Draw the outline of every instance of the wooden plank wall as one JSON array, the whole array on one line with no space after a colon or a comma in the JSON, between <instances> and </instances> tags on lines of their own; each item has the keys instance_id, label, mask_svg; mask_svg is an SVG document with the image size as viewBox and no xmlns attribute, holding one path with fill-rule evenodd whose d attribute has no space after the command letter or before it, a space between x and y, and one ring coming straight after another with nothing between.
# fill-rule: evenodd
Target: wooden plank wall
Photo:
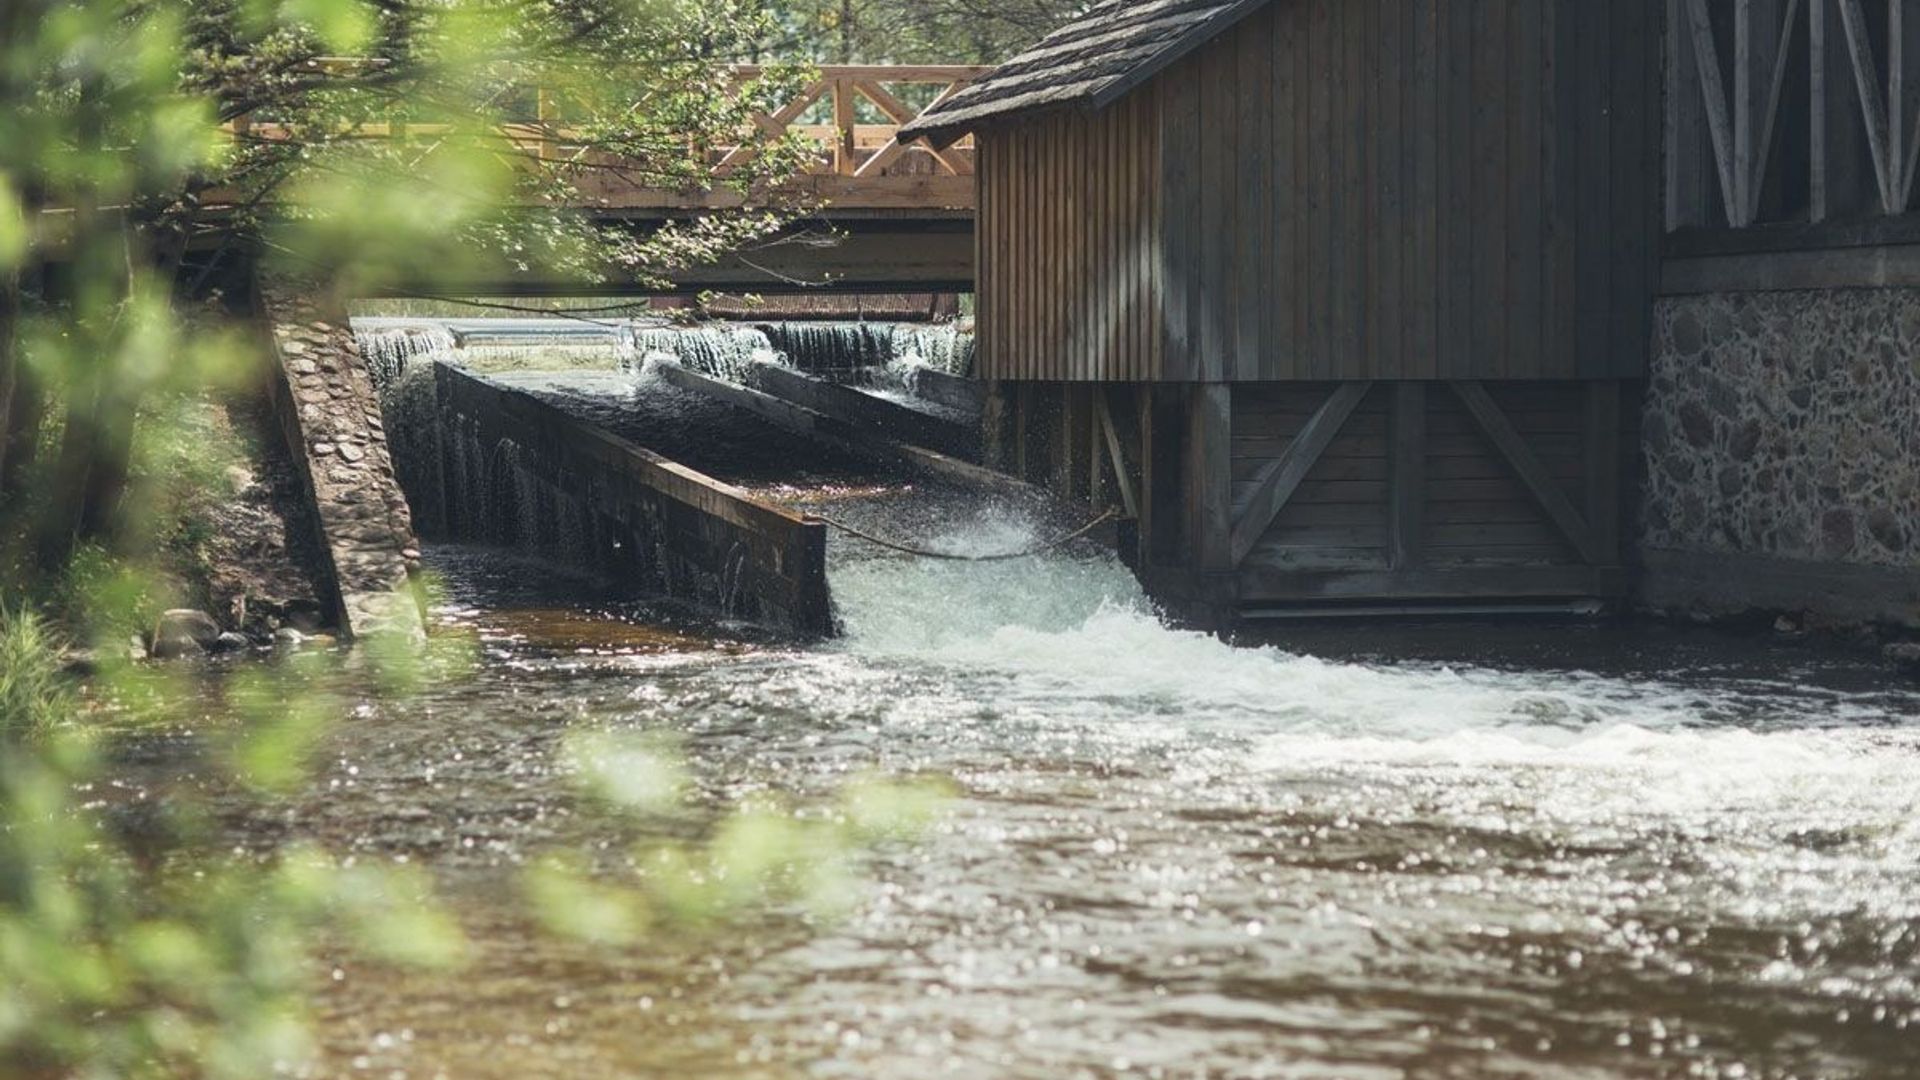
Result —
<instances>
[{"instance_id":1,"label":"wooden plank wall","mask_svg":"<svg viewBox=\"0 0 1920 1080\"><path fill-rule=\"evenodd\" d=\"M1103 114L1064 113L983 134L981 250L983 369L991 379L1258 381L1262 380L1632 378L1645 370L1659 223L1660 0L1276 0Z\"/></svg>"},{"instance_id":2,"label":"wooden plank wall","mask_svg":"<svg viewBox=\"0 0 1920 1080\"><path fill-rule=\"evenodd\" d=\"M1151 381L1160 377L1163 358L1159 276L1160 199L1158 90L1151 84L1102 113L1055 113L982 135L979 159L981 202L976 232L980 337L977 356L978 376L988 379Z\"/></svg>"}]
</instances>

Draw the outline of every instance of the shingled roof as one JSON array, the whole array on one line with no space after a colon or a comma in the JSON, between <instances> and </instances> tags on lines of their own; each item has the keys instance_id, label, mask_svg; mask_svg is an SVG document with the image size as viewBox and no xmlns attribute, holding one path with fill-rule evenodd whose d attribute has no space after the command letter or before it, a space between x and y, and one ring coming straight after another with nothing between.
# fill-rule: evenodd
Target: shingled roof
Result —
<instances>
[{"instance_id":1,"label":"shingled roof","mask_svg":"<svg viewBox=\"0 0 1920 1080\"><path fill-rule=\"evenodd\" d=\"M901 138L928 137L942 142L981 125L1031 111L1067 107L1103 108L1271 0L1103 0L1082 17L1055 31L1033 48L1017 56L904 127Z\"/></svg>"}]
</instances>

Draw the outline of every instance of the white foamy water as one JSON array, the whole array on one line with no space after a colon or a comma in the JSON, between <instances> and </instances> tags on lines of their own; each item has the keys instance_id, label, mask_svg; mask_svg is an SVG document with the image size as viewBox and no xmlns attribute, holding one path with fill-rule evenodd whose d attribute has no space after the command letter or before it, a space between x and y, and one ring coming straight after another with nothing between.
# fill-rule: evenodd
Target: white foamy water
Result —
<instances>
[{"instance_id":1,"label":"white foamy water","mask_svg":"<svg viewBox=\"0 0 1920 1080\"><path fill-rule=\"evenodd\" d=\"M1822 691L1755 674L1732 679L1619 677L1572 670L1528 671L1431 664L1367 664L1324 659L1271 646L1237 647L1163 623L1124 568L1102 557L975 564L873 559L840 566L834 579L853 654L887 663L923 665L994 684L995 700L1041 718L1099 714L1105 722L1233 745L1225 770L1248 782L1344 777L1384 783L1452 785L1451 802L1465 815L1501 811L1516 821L1616 824L1625 816L1713 828L1728 823L1762 834L1809 827L1866 829L1886 855L1920 856L1920 732L1911 704L1889 709L1884 696ZM1021 549L1043 539L1029 524L1003 519L971 524L929 540L935 549L980 554Z\"/></svg>"}]
</instances>

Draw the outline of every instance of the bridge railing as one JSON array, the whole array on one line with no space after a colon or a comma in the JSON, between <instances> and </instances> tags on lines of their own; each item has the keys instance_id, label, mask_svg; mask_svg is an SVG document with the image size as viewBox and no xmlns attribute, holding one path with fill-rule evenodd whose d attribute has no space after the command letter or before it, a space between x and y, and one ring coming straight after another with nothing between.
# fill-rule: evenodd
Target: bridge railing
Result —
<instances>
[{"instance_id":1,"label":"bridge railing","mask_svg":"<svg viewBox=\"0 0 1920 1080\"><path fill-rule=\"evenodd\" d=\"M900 129L926 111L942 103L991 69L971 66L830 66L819 68L820 76L774 113L757 115L754 121L773 137L796 133L820 143L827 152L820 171L851 177L879 177L897 166L914 145L898 139ZM921 141L920 146L934 163L935 171L953 176L971 176L973 145L969 138L943 150ZM905 104L893 86L931 87L928 104L918 108ZM801 124L798 120L824 101L831 108L830 124ZM858 123L858 104L864 99L887 118L883 124ZM717 165L723 176L751 151L737 147L723 156ZM734 69L736 76L747 82L758 77L761 69L747 66Z\"/></svg>"},{"instance_id":2,"label":"bridge railing","mask_svg":"<svg viewBox=\"0 0 1920 1080\"><path fill-rule=\"evenodd\" d=\"M946 100L991 69L967 65L835 65L815 68L819 75L779 108L752 116L754 126L772 138L795 136L817 143L821 152L793 186L802 195L828 199L841 208L971 210L974 143L969 138L945 147L899 138L899 130L925 111ZM694 209L736 206L746 201L731 191L662 191L622 177L616 160L585 144L569 128L557 97L545 90L521 90L531 96L531 117L502 125L505 147L532 160L587 166L580 178L581 195L594 205L614 209ZM357 125L352 136L426 144L454 133L450 125L397 121ZM740 144L702 150L714 181L727 180L752 159L756 148L743 138ZM235 137L269 140L288 136L281 124L244 116L225 126ZM731 70L743 87L760 78L766 69L745 64ZM862 121L862 101L881 119Z\"/></svg>"}]
</instances>

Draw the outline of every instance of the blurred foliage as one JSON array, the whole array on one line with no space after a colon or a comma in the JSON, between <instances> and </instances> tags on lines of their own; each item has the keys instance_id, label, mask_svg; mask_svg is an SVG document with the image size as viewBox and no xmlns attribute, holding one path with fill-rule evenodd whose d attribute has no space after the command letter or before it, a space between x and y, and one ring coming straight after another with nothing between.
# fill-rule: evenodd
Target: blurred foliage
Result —
<instances>
[{"instance_id":1,"label":"blurred foliage","mask_svg":"<svg viewBox=\"0 0 1920 1080\"><path fill-rule=\"evenodd\" d=\"M534 864L522 876L523 891L543 926L552 932L601 945L629 945L663 926L682 932L712 926L770 905L791 905L818 917L844 912L856 895L858 854L878 841L911 837L929 825L949 797L945 785L927 781L894 781L870 776L856 781L823 806L799 806L770 795L756 796L722 817L699 846L651 840L634 846L612 865L594 865L576 852L558 852ZM569 738L565 751L585 791L611 813L643 816L675 813L685 808L691 783L686 766L672 745L654 737L583 731Z\"/></svg>"},{"instance_id":2,"label":"blurred foliage","mask_svg":"<svg viewBox=\"0 0 1920 1080\"><path fill-rule=\"evenodd\" d=\"M346 701L324 655L242 671L218 689L179 669L146 669L123 660L102 660L80 694L62 667L60 642L42 618L12 609L0 623L0 1077L263 1077L299 1064L311 1053L303 1008L314 977L309 953L321 934L344 941L372 960L413 965L455 966L465 951L457 925L431 903L431 885L417 869L338 862L326 853L297 847L263 859L222 853L206 803L189 789L147 792L109 784L112 734L174 729L209 712L233 718L204 737L207 773L265 800L284 796L304 784L310 757ZM223 692L224 709L206 699Z\"/></svg>"},{"instance_id":3,"label":"blurred foliage","mask_svg":"<svg viewBox=\"0 0 1920 1080\"><path fill-rule=\"evenodd\" d=\"M1091 0L762 0L754 6L769 19L773 33L754 44L764 56L808 59L825 63L993 64L1001 62L1032 45L1061 24L1092 6Z\"/></svg>"},{"instance_id":4,"label":"blurred foliage","mask_svg":"<svg viewBox=\"0 0 1920 1080\"><path fill-rule=\"evenodd\" d=\"M245 323L251 268L262 266L343 298L403 284L418 290L537 274L583 282L651 280L765 239L806 208L786 201L780 183L818 152L794 136L769 136L750 119L791 96L806 72L780 65L741 85L727 68L772 22L733 0L13 0L0 7L0 508L0 580L37 593L81 543L98 542L123 555L154 539L127 496L135 480L135 417L173 395L249 387L259 379L256 330ZM715 214L649 231L584 214L602 190L713 187L757 193L757 209ZM753 151L718 178L709 148L742 144Z\"/></svg>"}]
</instances>

